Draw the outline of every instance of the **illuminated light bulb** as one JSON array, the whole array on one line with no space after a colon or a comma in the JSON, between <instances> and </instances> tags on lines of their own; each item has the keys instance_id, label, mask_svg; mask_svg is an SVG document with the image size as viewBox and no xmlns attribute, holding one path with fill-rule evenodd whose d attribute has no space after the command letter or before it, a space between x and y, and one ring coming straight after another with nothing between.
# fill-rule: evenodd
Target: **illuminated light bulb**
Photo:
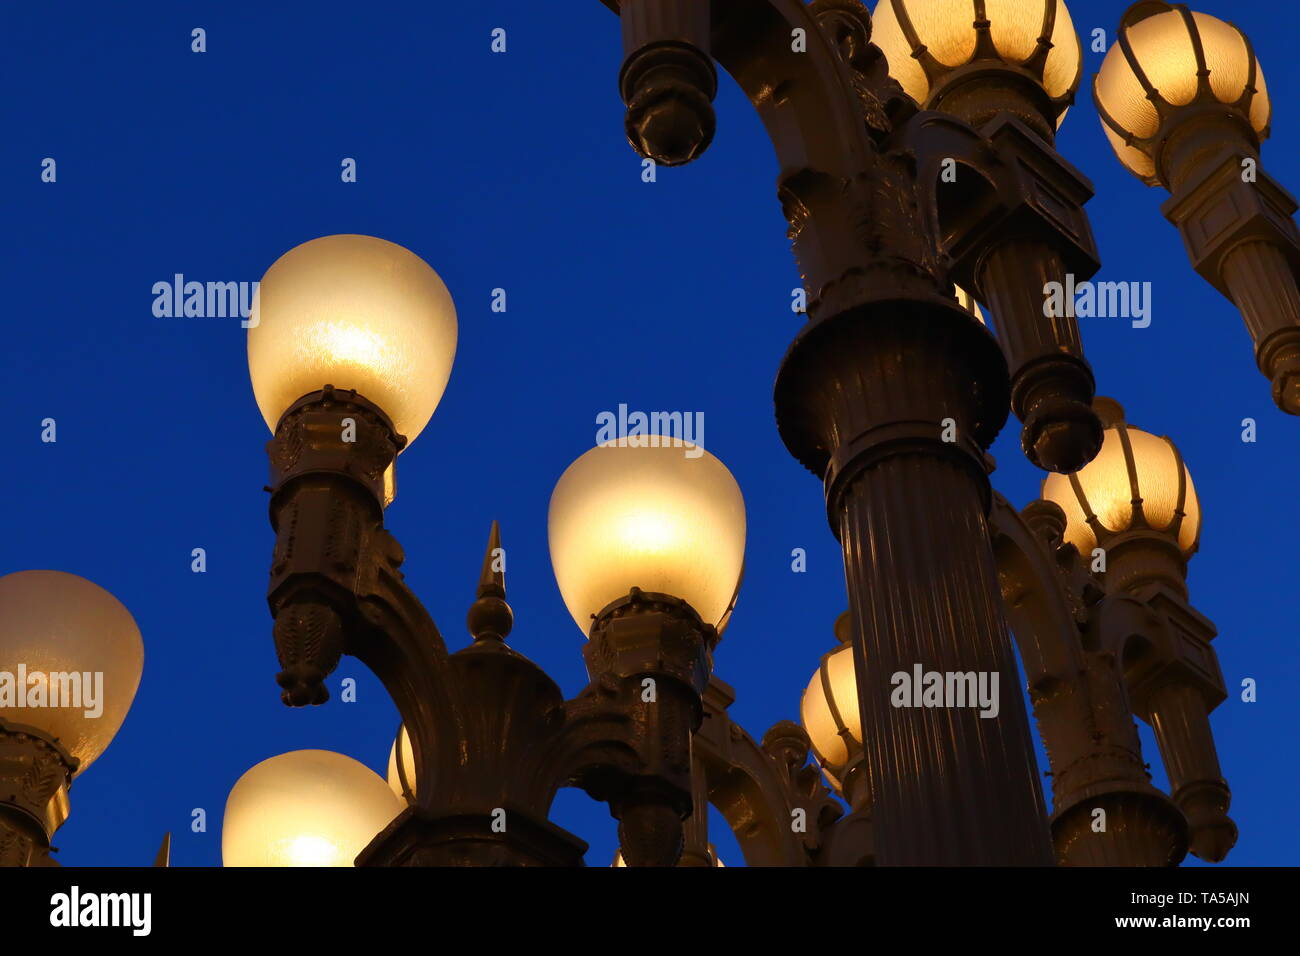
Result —
<instances>
[{"instance_id":1,"label":"illuminated light bulb","mask_svg":"<svg viewBox=\"0 0 1300 956\"><path fill-rule=\"evenodd\" d=\"M222 854L224 866L305 867L351 867L357 855L406 807L381 777L359 762L338 753L320 750L299 750L268 758L248 770L235 784L226 803L222 835Z\"/></svg>"},{"instance_id":2,"label":"illuminated light bulb","mask_svg":"<svg viewBox=\"0 0 1300 956\"><path fill-rule=\"evenodd\" d=\"M80 576L52 570L30 570L0 576L0 675L10 675L14 682L7 692L0 678L0 719L32 727L57 740L70 755L80 761L77 773L84 772L115 737L135 697L143 669L143 642L133 616L111 593Z\"/></svg>"},{"instance_id":3,"label":"illuminated light bulb","mask_svg":"<svg viewBox=\"0 0 1300 956\"><path fill-rule=\"evenodd\" d=\"M657 446L639 444L649 436L636 436L599 445L578 458L562 475L551 497L548 522L551 558L559 587L571 614L585 634L594 615L635 587L685 600L708 625L722 622L734 600L742 570L745 539L744 501L735 479L719 460L698 446L684 447L665 438Z\"/></svg>"},{"instance_id":4,"label":"illuminated light bulb","mask_svg":"<svg viewBox=\"0 0 1300 956\"><path fill-rule=\"evenodd\" d=\"M271 431L294 401L329 384L343 390L352 389L387 413L397 432L412 442L428 423L446 388L456 351L458 328L454 303L444 283L426 262L402 246L372 236L334 235L311 240L286 252L269 268L259 284L249 319L248 360L255 398Z\"/></svg>"}]
</instances>

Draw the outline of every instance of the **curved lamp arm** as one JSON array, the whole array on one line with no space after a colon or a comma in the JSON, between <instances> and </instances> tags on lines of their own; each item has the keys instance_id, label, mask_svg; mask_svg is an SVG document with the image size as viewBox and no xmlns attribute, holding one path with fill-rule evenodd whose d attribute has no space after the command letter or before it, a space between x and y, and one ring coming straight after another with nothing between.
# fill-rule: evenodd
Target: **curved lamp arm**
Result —
<instances>
[{"instance_id":1,"label":"curved lamp arm","mask_svg":"<svg viewBox=\"0 0 1300 956\"><path fill-rule=\"evenodd\" d=\"M400 569L404 552L384 526L385 482L399 449L405 444L381 410L357 394L328 386L297 401L283 416L267 449L271 465L271 523L277 534L268 595L281 671L277 677L286 705L322 704L329 698L324 683L344 652L359 658L380 677L411 732L418 777L431 779L433 755L422 728L447 718L444 689L447 652L434 621L405 584ZM353 440L344 440L345 419L353 423ZM429 799L435 788L427 787L421 799Z\"/></svg>"},{"instance_id":2,"label":"curved lamp arm","mask_svg":"<svg viewBox=\"0 0 1300 956\"><path fill-rule=\"evenodd\" d=\"M1115 653L1098 635L1112 632L1101 587L1076 549L1063 541L1065 514L1052 502L1034 501L1019 515L1002 496L996 495L990 521L1004 602L1022 658L1036 721L1049 758L1053 788L1052 834L1058 861L1063 865L1175 865L1187 850L1187 828L1181 812L1169 798L1150 784L1126 698L1123 676Z\"/></svg>"},{"instance_id":3,"label":"curved lamp arm","mask_svg":"<svg viewBox=\"0 0 1300 956\"><path fill-rule=\"evenodd\" d=\"M705 720L693 743L698 771L703 774L708 802L720 811L733 832L749 866L810 866L823 843L825 833L843 811L822 784L818 769L807 763L811 745L804 729L789 721L778 722L765 734L761 747L726 712L735 697L731 687L714 677L705 693Z\"/></svg>"}]
</instances>

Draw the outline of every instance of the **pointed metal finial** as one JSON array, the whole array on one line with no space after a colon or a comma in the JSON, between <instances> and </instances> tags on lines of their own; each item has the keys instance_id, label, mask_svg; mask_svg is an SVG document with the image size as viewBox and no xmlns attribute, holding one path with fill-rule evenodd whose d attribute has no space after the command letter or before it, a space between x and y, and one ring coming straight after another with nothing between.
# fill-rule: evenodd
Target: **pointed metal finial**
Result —
<instances>
[{"instance_id":1,"label":"pointed metal finial","mask_svg":"<svg viewBox=\"0 0 1300 956\"><path fill-rule=\"evenodd\" d=\"M505 589L504 578L505 560L504 551L501 547L499 523L493 519L489 539L482 567L476 598L490 597L505 598Z\"/></svg>"},{"instance_id":2,"label":"pointed metal finial","mask_svg":"<svg viewBox=\"0 0 1300 956\"><path fill-rule=\"evenodd\" d=\"M159 850L153 865L155 867L170 867L170 852L171 836L169 831L164 836Z\"/></svg>"},{"instance_id":3,"label":"pointed metal finial","mask_svg":"<svg viewBox=\"0 0 1300 956\"><path fill-rule=\"evenodd\" d=\"M505 600L505 550L501 547L498 521L493 520L475 599L468 612L467 623L470 632L476 641L503 641L510 632L513 624L513 612Z\"/></svg>"}]
</instances>

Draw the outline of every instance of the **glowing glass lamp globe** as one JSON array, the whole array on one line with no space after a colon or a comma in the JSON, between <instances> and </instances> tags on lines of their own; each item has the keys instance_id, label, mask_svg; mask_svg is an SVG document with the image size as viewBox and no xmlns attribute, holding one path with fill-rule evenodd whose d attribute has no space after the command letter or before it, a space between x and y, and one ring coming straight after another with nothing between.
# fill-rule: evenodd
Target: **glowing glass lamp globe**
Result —
<instances>
[{"instance_id":1,"label":"glowing glass lamp globe","mask_svg":"<svg viewBox=\"0 0 1300 956\"><path fill-rule=\"evenodd\" d=\"M734 602L742 572L746 525L744 501L736 481L723 463L699 446L685 447L655 436L633 436L598 445L573 462L558 481L551 498L548 518L550 553L557 581L568 610L585 634L594 615L635 588L667 594L686 602L705 622L721 629ZM659 447L647 442L654 437Z\"/></svg>"},{"instance_id":2,"label":"glowing glass lamp globe","mask_svg":"<svg viewBox=\"0 0 1300 956\"><path fill-rule=\"evenodd\" d=\"M1044 104L1048 118L1058 129L1082 76L1082 50L1065 0L982 0L987 32L981 31L978 0L879 0L872 15L872 41L886 54L890 74L917 103L928 109L945 109L944 98L969 79L987 80L990 73L1015 74L1046 93ZM1039 43L1046 36L1050 43Z\"/></svg>"},{"instance_id":3,"label":"glowing glass lamp globe","mask_svg":"<svg viewBox=\"0 0 1300 956\"><path fill-rule=\"evenodd\" d=\"M398 433L412 441L428 423L445 390L455 355L458 331L455 307L445 284L426 262L402 246L372 236L334 235L315 239L289 250L272 264L260 282L249 318L248 361L256 400L271 431L293 402L327 385L354 390L386 413Z\"/></svg>"},{"instance_id":4,"label":"glowing glass lamp globe","mask_svg":"<svg viewBox=\"0 0 1300 956\"><path fill-rule=\"evenodd\" d=\"M1243 127L1262 140L1268 136L1271 105L1262 69L1247 36L1236 27L1214 17L1155 0L1134 3L1122 19L1119 40L1111 46L1094 81L1093 94L1108 139L1124 167L1151 186L1162 181L1165 172L1157 168L1161 141L1186 117L1207 107L1238 116Z\"/></svg>"},{"instance_id":5,"label":"glowing glass lamp globe","mask_svg":"<svg viewBox=\"0 0 1300 956\"><path fill-rule=\"evenodd\" d=\"M79 764L76 773L84 772L112 741L130 708L139 685L143 664L143 644L137 624L125 607L108 591L77 575L51 570L28 570L0 576L0 674L13 675L13 684L7 688L0 684L0 719L34 728L55 739ZM27 675L23 686L18 686L19 673Z\"/></svg>"},{"instance_id":6,"label":"glowing glass lamp globe","mask_svg":"<svg viewBox=\"0 0 1300 956\"><path fill-rule=\"evenodd\" d=\"M406 807L382 778L358 761L337 753L320 750L298 750L266 759L245 772L232 788L225 808L222 837L223 866L232 867L351 867L357 855Z\"/></svg>"},{"instance_id":7,"label":"glowing glass lamp globe","mask_svg":"<svg viewBox=\"0 0 1300 956\"><path fill-rule=\"evenodd\" d=\"M812 677L801 700L800 712L801 722L809 736L814 754L824 773L836 791L843 796L847 773L858 760L862 751L862 730L848 616L847 612L836 621L836 632L841 644L823 656L819 667Z\"/></svg>"},{"instance_id":8,"label":"glowing glass lamp globe","mask_svg":"<svg viewBox=\"0 0 1300 956\"><path fill-rule=\"evenodd\" d=\"M1093 403L1106 427L1102 450L1092 462L1074 475L1049 474L1042 485L1042 497L1058 505L1066 515L1064 538L1086 556L1099 546L1107 548L1117 537L1135 532L1157 532L1175 545L1185 557L1194 553L1198 545L1201 525L1201 508L1191 476L1176 446L1169 439L1156 436L1125 423L1123 409L1112 400L1100 398Z\"/></svg>"}]
</instances>

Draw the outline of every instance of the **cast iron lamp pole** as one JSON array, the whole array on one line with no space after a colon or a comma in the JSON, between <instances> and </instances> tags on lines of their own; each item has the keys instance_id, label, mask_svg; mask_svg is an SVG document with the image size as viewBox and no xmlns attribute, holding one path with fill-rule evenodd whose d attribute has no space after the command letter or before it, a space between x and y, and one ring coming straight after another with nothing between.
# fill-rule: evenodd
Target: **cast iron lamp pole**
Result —
<instances>
[{"instance_id":1,"label":"cast iron lamp pole","mask_svg":"<svg viewBox=\"0 0 1300 956\"><path fill-rule=\"evenodd\" d=\"M557 485L550 510L551 546L558 581L575 620L590 631L585 654L592 683L570 702L538 667L504 644L514 620L505 596L500 535L494 526L468 625L475 643L450 655L430 617L401 579L402 549L384 527L384 512L394 493L396 456L429 419L449 373L456 335L454 305L437 275L407 249L371 237L334 235L303 244L280 258L263 277L249 333L249 362L255 393L275 436L269 444L271 517L277 536L268 591L284 701L297 707L326 700L325 680L345 652L360 659L381 678L397 706L411 743L410 805L358 855L361 865L579 865L586 845L548 822L547 811L559 786L576 785L610 806L628 866L674 865L685 844L683 823L701 796L692 778L693 736L710 713L713 726L728 727L716 693L710 694L711 652L736 594L743 560L744 505L734 477L708 452L634 441L599 446L575 462ZM803 848L776 835L777 825L789 828L790 806L826 798L820 785L800 793L782 782L774 761L700 747L700 766L724 766L743 793L734 813L748 812L756 850L784 863ZM369 395L328 385L290 400L312 377L337 374L366 387ZM236 819L257 810L231 792ZM261 856L233 840L232 861ZM748 739L730 726L729 746ZM757 790L766 805L743 804ZM303 833L309 851L323 842Z\"/></svg>"},{"instance_id":2,"label":"cast iron lamp pole","mask_svg":"<svg viewBox=\"0 0 1300 956\"><path fill-rule=\"evenodd\" d=\"M782 167L778 190L808 297L810 320L782 363L776 387L777 424L790 451L824 481L830 522L843 547L855 638L853 646L880 864L1046 864L1052 853L985 522L992 499L984 455L1015 401L1031 461L1064 471L1078 469L1096 453L1101 430L1090 409L1093 379L1068 321L1042 328L1042 279L1066 271L1096 271L1082 206L1088 184L1058 161L1046 140L1073 86L1050 93L1043 85L1060 3L1043 4L1044 44L1010 64L994 46L978 0L970 70L940 83L943 101L993 128L981 134L956 117L922 112L890 76L863 6L847 0L818 0L808 8L795 0L605 0L622 17L625 60L620 79L632 147L654 161L674 166L697 157L711 138L714 57L748 94L768 129ZM920 664L930 671L998 674L1003 697L999 718L890 706L888 676ZM1015 380L994 337L953 304L950 280L963 262L972 285L1000 304ZM970 168L945 195L935 174L941 161L956 157ZM1037 264L1028 285L1007 266L1019 254ZM1044 208L1043 194L1063 195L1059 208Z\"/></svg>"},{"instance_id":3,"label":"cast iron lamp pole","mask_svg":"<svg viewBox=\"0 0 1300 956\"><path fill-rule=\"evenodd\" d=\"M395 743L396 791L409 806L376 838L345 852L329 826L304 832L306 809L251 800L272 765L354 780L368 820L386 820L401 807L381 779L349 758L304 751L260 763L236 785L227 808L222 851L230 864L267 862L275 847L290 846L289 862L356 859L367 864L575 865L584 846L545 820L556 787L573 784L611 805L627 865L701 865L711 860L703 805L719 806L752 865L869 865L878 861L879 831L858 695L862 686L851 614L836 623L842 646L825 657L801 707L806 729L781 721L756 745L725 713L734 695L712 675L711 652L733 603L743 557L743 500L728 471L701 449L695 460L669 443L643 448L632 438L594 448L566 470L551 499L550 535L557 580L576 622L591 618L586 656L592 685L568 702L538 669L503 643L514 623L505 595L500 535L494 525L468 622L474 644L451 656L398 572L401 551L383 526L397 448L406 444L385 412L353 392L326 387L289 404L270 445L276 547L270 593L286 703L317 703L341 652L359 656L385 680L408 726ZM1073 476L1052 476L1022 518L995 497L990 524L1002 599L1015 625L1035 712L1053 764L1055 857L1069 865L1173 865L1191 848L1207 860L1221 859L1235 837L1206 715L1225 695L1209 641L1214 628L1187 605L1183 575L1199 531L1199 505L1190 477L1172 445L1123 424L1115 403L1096 400L1108 430L1099 458ZM349 275L332 251L339 246L365 259L378 240L330 236L287 254L295 269L269 271L257 328L292 345L313 340L343 372L354 360L385 366L377 340L430 306L427 296L371 317L367 330L339 331L355 320L372 287L398 283L414 256L384 250L387 268ZM1149 785L1131 713L1153 722L1174 788L1173 800ZM250 358L259 395L280 394L275 379L297 375L292 361L262 363L250 333ZM325 282L332 311L299 310L298 292ZM845 817L806 762L811 750L852 811ZM295 832L269 842L260 822L269 811ZM633 579L658 587L614 598ZM1097 553L1110 557L1099 576Z\"/></svg>"},{"instance_id":4,"label":"cast iron lamp pole","mask_svg":"<svg viewBox=\"0 0 1300 956\"><path fill-rule=\"evenodd\" d=\"M1216 630L1187 601L1185 565L1196 549L1202 515L1191 477L1174 445L1125 423L1118 403L1097 398L1096 409L1107 427L1102 454L1075 476L1048 476L1041 498L1018 513L998 495L990 518L1003 601L1014 631L1037 723L1048 755L1053 796L1052 833L1058 864L1073 866L1177 866L1188 850L1211 863L1222 860L1235 842L1236 828L1226 813L1231 796L1218 764L1207 715L1227 696L1211 642ZM841 645L824 656L804 695L801 712L815 755L833 789L849 803L852 813L829 826L819 860L828 865L858 865L873 862L870 796L861 785L862 748L847 614L835 623ZM1134 722L1135 715L1152 725L1171 782L1172 799L1152 785Z\"/></svg>"},{"instance_id":5,"label":"cast iron lamp pole","mask_svg":"<svg viewBox=\"0 0 1300 956\"><path fill-rule=\"evenodd\" d=\"M1055 754L1053 783L1057 799L1054 828L1062 856L1116 865L1177 863L1188 845L1194 854L1212 863L1223 859L1236 841L1237 827L1227 815L1231 795L1220 768L1207 716L1228 696L1211 642L1217 633L1213 624L1188 603L1187 563L1199 546L1201 510L1190 472L1172 441L1151 435L1124 422L1124 410L1113 400L1098 400L1098 409L1107 427L1104 451L1093 464L1072 476L1049 475L1043 486L1043 499L1025 513L1043 541L1055 542L1058 562L1080 569L1095 562L1073 556L1104 554L1105 570L1091 580L1075 577L1073 604L1081 610L1082 645L1097 705L1095 717L1073 727L1092 725L1114 745L1142 760L1130 717L1115 718L1130 711L1153 726L1170 784L1172 801L1152 789L1131 761L1121 773L1112 764L1118 750L1074 764L1064 754ZM1092 834L1083 811L1111 805L1111 821L1127 838L1112 840ZM1044 726L1044 738L1069 739L1069 727L1061 726L1056 734ZM1123 688L1123 697L1116 695L1116 674Z\"/></svg>"},{"instance_id":6,"label":"cast iron lamp pole","mask_svg":"<svg viewBox=\"0 0 1300 956\"><path fill-rule=\"evenodd\" d=\"M743 560L744 506L730 473L710 456L636 458L602 445L574 463L552 496L551 554L568 607L587 634L588 688L568 702L540 669L504 644L513 627L495 523L467 622L474 644L450 655L432 620L401 579L402 550L383 524L395 491L395 458L426 424L448 378L456 337L454 306L437 275L407 250L369 237L330 236L286 253L262 282L248 346L255 391L272 430L271 520L277 535L268 594L286 704L318 704L342 653L358 656L381 677L401 712L411 749L394 753L407 806L358 856L359 864L579 865L585 845L546 820L557 787L575 784L610 806L628 866L713 865L704 806L720 807L752 864L1047 863L1051 858L1003 612L1014 622L1035 711L1053 765L1052 845L1061 864L1175 865L1187 850L1221 860L1236 837L1207 715L1226 695L1210 643L1215 628L1188 604L1185 571L1199 536L1199 501L1176 448L1126 424L1116 404L1092 398L1092 380L1072 322L1033 323L1033 283L1096 265L1082 205L1091 189L1051 151L1052 128L1073 86L1050 61L1064 6L1048 0L1037 44L1015 55L1000 50L978 0L970 62L954 70L928 60L903 0L889 0L895 27L924 72L926 113L885 75L864 11L854 2L626 0L628 131L639 149L673 163L697 157L712 135L710 47L754 97L784 161L781 190L814 315L789 352L777 383L778 420L790 450L825 479L829 514L844 546L851 605L801 707L807 730L782 720L756 744L726 713L734 694L712 674L712 651L730 614ZM130 689L114 695L114 719L63 748L64 726L0 723L0 864L45 865L71 777L107 744L138 682L139 635L120 604L85 591L64 601L41 581L0 579L0 663L50 651L48 613L93 611L80 636L109 633L109 656ZM369 790L367 820L388 820L397 799L372 772L340 755L306 750L259 764L238 783L226 811L231 863L273 858L257 822L259 788L277 790L287 767ZM941 721L884 707L887 676L912 664L999 675L1003 721L987 726L948 711ZM985 450L1012 406L1022 419L1028 458L1057 471L1021 516L991 491ZM1001 347L948 294L957 273L997 306ZM1173 789L1169 797L1150 786L1130 713L1153 724ZM300 833L290 861L349 860L332 843ZM650 537L678 524L688 560L667 550L638 565ZM931 176L944 157L968 169L945 191ZM826 792L810 752L852 811L846 816ZM629 498L611 494L632 468L643 470ZM647 524L648 488L671 489ZM299 825L299 807L280 801L278 822ZM804 34L804 59L782 53L788 38ZM1021 257L1033 266L1029 285L1007 265ZM340 373L350 387L316 386Z\"/></svg>"},{"instance_id":7,"label":"cast iron lamp pole","mask_svg":"<svg viewBox=\"0 0 1300 956\"><path fill-rule=\"evenodd\" d=\"M825 481L829 519L845 550L854 687L862 740L843 770L853 813L842 819L805 763L811 740L793 724L773 727L759 749L724 715L731 693L711 676L711 650L726 614L667 588L606 592L601 602L576 602L594 621L586 654L592 685L569 703L536 667L503 645L512 617L488 560L470 623L475 645L449 656L427 615L400 581L401 551L383 527L403 418L422 428L433 407L406 394L417 377L383 357L402 353L412 316L366 305L383 330L322 324L305 336L250 331L250 362L264 412L274 425L272 517L279 536L270 594L287 703L320 702L324 679L344 651L367 661L390 689L410 733L415 785L408 808L358 859L370 863L574 863L582 848L544 819L556 787L574 783L611 806L629 865L666 865L707 855L707 833L681 824L708 797L746 837L751 862L1045 863L1053 858L1000 594L988 516L995 509L986 450L1014 406L1029 459L1065 474L1088 464L1102 442L1091 377L1072 322L1038 323L1031 301L1042 280L1096 268L1083 202L1091 188L1050 149L1052 129L1079 73L1063 86L1050 58L1062 4L1046 0L1038 45L1015 56L999 49L979 0L969 69L927 73L927 100L961 115L924 111L889 77L864 10L854 1L630 0L624 8L629 139L648 157L673 165L696 158L712 136L713 54L734 74L760 111L783 163L779 190L809 297L810 322L788 352L776 385L778 424L790 450ZM1205 753L1209 724L1189 735L1160 731L1174 760L1187 764L1174 803L1134 777L1123 784L1154 821L1134 849L1074 848L1078 804L1103 792L1072 784L1052 823L1061 862L1173 863L1182 857L1188 828L1181 808L1196 806L1202 829L1225 831L1226 792ZM889 676L918 666L934 671L999 677L999 717L889 705ZM290 307L325 300L346 325L356 317L337 303L337 271L356 268L349 248L282 298ZM253 336L277 335L308 358L270 389L259 386ZM951 297L956 273L999 306L1000 343ZM379 356L373 368L341 368L362 390L318 389L321 353ZM1179 687L1145 710L1168 727L1195 718L1195 698ZM407 277L428 312L450 307L442 283ZM948 158L969 170L952 191L931 175ZM1144 823L1128 797L1110 798L1127 831ZM1006 265L1021 254L1035 265L1029 285ZM1078 635L1061 627L1034 639L1066 646ZM518 824L507 834L491 824L506 803ZM1046 504L1033 514L1049 540L1054 513ZM813 821L801 832L788 825L798 809ZM450 358L432 363L438 393ZM1123 697L1115 674L1100 681ZM664 696L644 699L647 682Z\"/></svg>"},{"instance_id":8,"label":"cast iron lamp pole","mask_svg":"<svg viewBox=\"0 0 1300 956\"><path fill-rule=\"evenodd\" d=\"M268 446L272 464L272 516L278 535L269 593L285 703L300 705L324 701L324 679L347 652L374 669L393 697L411 739L414 786L410 806L357 857L358 865L579 865L586 845L548 822L547 811L558 787L575 784L611 806L627 865L675 865L684 849L683 821L693 810L692 755L736 792L734 814L747 813L755 861L796 862L802 847L783 838L792 806L804 805L792 785L781 784L773 758L760 753L756 760L691 741L707 714L732 748L749 738L728 723L709 678L717 629L680 597L635 589L595 613L585 654L592 684L570 702L538 667L505 645L514 617L505 599L504 572L493 569L501 541L494 525L468 624L475 643L449 655L432 621L400 579L401 549L383 527L383 480L402 441L377 407L355 394L328 387L293 403ZM805 787L805 797L823 819L827 799L821 786ZM345 419L358 425L355 442L341 441ZM727 788L719 787L711 799L726 806Z\"/></svg>"}]
</instances>

